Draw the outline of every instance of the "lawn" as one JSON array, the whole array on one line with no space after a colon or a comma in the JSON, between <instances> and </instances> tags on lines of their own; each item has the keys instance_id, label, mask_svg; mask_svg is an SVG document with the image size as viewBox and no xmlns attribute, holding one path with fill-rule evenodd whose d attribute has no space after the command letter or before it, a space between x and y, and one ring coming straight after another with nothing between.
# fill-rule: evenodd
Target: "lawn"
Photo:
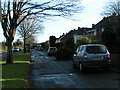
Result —
<instances>
[{"instance_id":1,"label":"lawn","mask_svg":"<svg viewBox=\"0 0 120 90\"><path fill-rule=\"evenodd\" d=\"M31 58L30 57L30 53L25 53L27 54L22 53L20 54L16 54L13 56L14 64L6 64L2 65L2 79L0 79L0 80L2 83L2 88L25 88L25 83L26 79L25 78L29 69L29 64L28 64ZM3 63L4 62L5 64L5 61L1 62Z\"/></svg>"},{"instance_id":2,"label":"lawn","mask_svg":"<svg viewBox=\"0 0 120 90\"><path fill-rule=\"evenodd\" d=\"M0 52L4 52L7 51L6 48L7 47L1 46L0 47Z\"/></svg>"},{"instance_id":3,"label":"lawn","mask_svg":"<svg viewBox=\"0 0 120 90\"><path fill-rule=\"evenodd\" d=\"M30 57L30 53L21 53L19 54L15 54L13 57L14 64L15 63L25 63L26 64L27 62L28 64L31 58ZM6 59L5 59L1 61L0 60L0 64L5 64L6 63Z\"/></svg>"}]
</instances>

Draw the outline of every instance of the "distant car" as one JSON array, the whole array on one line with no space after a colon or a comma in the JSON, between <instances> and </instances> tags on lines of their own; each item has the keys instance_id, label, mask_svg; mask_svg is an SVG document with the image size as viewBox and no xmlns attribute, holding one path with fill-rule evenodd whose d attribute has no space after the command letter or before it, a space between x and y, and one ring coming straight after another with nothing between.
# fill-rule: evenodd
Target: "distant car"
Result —
<instances>
[{"instance_id":1,"label":"distant car","mask_svg":"<svg viewBox=\"0 0 120 90\"><path fill-rule=\"evenodd\" d=\"M24 49L23 48L19 48L19 51L23 51Z\"/></svg>"},{"instance_id":2,"label":"distant car","mask_svg":"<svg viewBox=\"0 0 120 90\"><path fill-rule=\"evenodd\" d=\"M48 56L53 55L55 55L56 51L57 53L57 48L55 47L49 47L48 52Z\"/></svg>"},{"instance_id":3,"label":"distant car","mask_svg":"<svg viewBox=\"0 0 120 90\"><path fill-rule=\"evenodd\" d=\"M19 52L19 48L15 48L14 47L13 52Z\"/></svg>"},{"instance_id":4,"label":"distant car","mask_svg":"<svg viewBox=\"0 0 120 90\"><path fill-rule=\"evenodd\" d=\"M90 44L86 45L82 45L77 48L76 52L73 57L73 67L79 67L80 71L82 71L86 68L84 67L101 67L106 71L110 70L109 69L110 59L110 54L106 47L104 45L100 44Z\"/></svg>"},{"instance_id":5,"label":"distant car","mask_svg":"<svg viewBox=\"0 0 120 90\"><path fill-rule=\"evenodd\" d=\"M22 51L22 48L19 48L19 51Z\"/></svg>"},{"instance_id":6,"label":"distant car","mask_svg":"<svg viewBox=\"0 0 120 90\"><path fill-rule=\"evenodd\" d=\"M42 51L43 51L43 48L41 47L37 47L37 50Z\"/></svg>"}]
</instances>

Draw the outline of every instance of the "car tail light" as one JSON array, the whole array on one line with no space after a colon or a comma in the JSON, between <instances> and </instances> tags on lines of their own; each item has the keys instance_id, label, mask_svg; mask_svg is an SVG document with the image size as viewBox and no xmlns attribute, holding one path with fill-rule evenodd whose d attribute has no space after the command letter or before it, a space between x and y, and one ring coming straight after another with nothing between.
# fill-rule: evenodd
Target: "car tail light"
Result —
<instances>
[{"instance_id":1,"label":"car tail light","mask_svg":"<svg viewBox=\"0 0 120 90\"><path fill-rule=\"evenodd\" d=\"M83 59L87 59L87 54L85 53L84 52Z\"/></svg>"},{"instance_id":2,"label":"car tail light","mask_svg":"<svg viewBox=\"0 0 120 90\"><path fill-rule=\"evenodd\" d=\"M108 51L107 55L107 59L110 59L110 53Z\"/></svg>"}]
</instances>

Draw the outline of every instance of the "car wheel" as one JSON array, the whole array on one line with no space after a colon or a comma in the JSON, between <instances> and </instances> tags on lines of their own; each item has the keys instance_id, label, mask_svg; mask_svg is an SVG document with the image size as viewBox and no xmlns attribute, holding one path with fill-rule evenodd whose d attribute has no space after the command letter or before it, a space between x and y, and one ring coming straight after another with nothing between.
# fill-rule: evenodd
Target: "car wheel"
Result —
<instances>
[{"instance_id":1,"label":"car wheel","mask_svg":"<svg viewBox=\"0 0 120 90\"><path fill-rule=\"evenodd\" d=\"M81 62L79 65L79 70L82 71L83 71L83 66Z\"/></svg>"}]
</instances>

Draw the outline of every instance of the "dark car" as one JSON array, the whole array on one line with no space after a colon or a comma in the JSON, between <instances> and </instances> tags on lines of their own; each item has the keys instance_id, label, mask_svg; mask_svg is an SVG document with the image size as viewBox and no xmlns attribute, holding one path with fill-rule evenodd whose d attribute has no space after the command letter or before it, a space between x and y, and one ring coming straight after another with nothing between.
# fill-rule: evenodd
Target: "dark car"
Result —
<instances>
[{"instance_id":1,"label":"dark car","mask_svg":"<svg viewBox=\"0 0 120 90\"><path fill-rule=\"evenodd\" d=\"M79 67L80 71L84 70L86 66L87 67L101 67L105 70L107 70L105 71L109 70L110 58L110 54L105 46L101 44L89 44L87 45L82 45L77 48L76 52L73 57L73 66L75 67Z\"/></svg>"}]
</instances>

